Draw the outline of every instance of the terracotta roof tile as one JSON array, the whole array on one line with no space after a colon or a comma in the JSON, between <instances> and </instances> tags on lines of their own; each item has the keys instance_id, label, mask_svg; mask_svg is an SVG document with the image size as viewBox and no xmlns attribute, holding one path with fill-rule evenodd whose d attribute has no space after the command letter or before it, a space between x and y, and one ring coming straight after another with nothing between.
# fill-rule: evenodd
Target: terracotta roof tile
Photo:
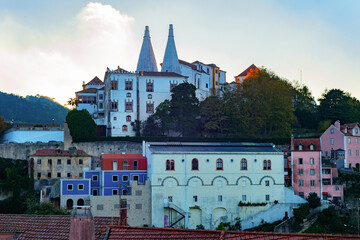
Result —
<instances>
[{"instance_id":1,"label":"terracotta roof tile","mask_svg":"<svg viewBox=\"0 0 360 240\"><path fill-rule=\"evenodd\" d=\"M71 215L36 215L14 214L0 214L0 232L20 232L18 240L32 239L36 240L47 239L57 239L61 240L65 239L69 239L70 227L70 223ZM114 223L119 220L117 218L103 217L94 217L95 233L96 239L103 239L105 235L106 231L106 226Z\"/></svg>"},{"instance_id":2,"label":"terracotta roof tile","mask_svg":"<svg viewBox=\"0 0 360 240\"><path fill-rule=\"evenodd\" d=\"M297 138L293 139L294 142L293 147L294 145L294 149L290 149L293 151L299 151L298 145L299 147L300 143L303 147L301 151L321 151L320 138ZM312 150L310 150L310 144L312 144L314 145L314 149Z\"/></svg>"},{"instance_id":3,"label":"terracotta roof tile","mask_svg":"<svg viewBox=\"0 0 360 240\"><path fill-rule=\"evenodd\" d=\"M342 235L320 234L289 233L253 232L217 231L219 230L197 230L183 229L161 228L130 227L110 226L110 231L107 239L115 240L116 239L134 239L132 240L141 239L198 239L209 239L218 240L237 239L241 240L250 239L264 240L271 239L307 239L324 240L347 239L359 239L358 236L352 235Z\"/></svg>"},{"instance_id":4,"label":"terracotta roof tile","mask_svg":"<svg viewBox=\"0 0 360 240\"><path fill-rule=\"evenodd\" d=\"M72 156L71 152L70 150L52 149L42 149L37 151L33 154L30 156ZM76 150L76 155L79 156L89 157L91 155L88 155L85 151L81 150Z\"/></svg>"},{"instance_id":5,"label":"terracotta roof tile","mask_svg":"<svg viewBox=\"0 0 360 240\"><path fill-rule=\"evenodd\" d=\"M234 77L246 77L249 72L254 69L257 69L257 67L253 64L251 65L245 70L243 72L236 76Z\"/></svg>"}]
</instances>

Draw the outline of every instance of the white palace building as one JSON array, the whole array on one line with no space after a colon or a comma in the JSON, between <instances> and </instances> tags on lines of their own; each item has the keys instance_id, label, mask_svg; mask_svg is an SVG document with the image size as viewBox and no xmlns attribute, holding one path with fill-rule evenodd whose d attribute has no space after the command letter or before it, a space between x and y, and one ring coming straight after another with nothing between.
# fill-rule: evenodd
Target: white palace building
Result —
<instances>
[{"instance_id":1,"label":"white palace building","mask_svg":"<svg viewBox=\"0 0 360 240\"><path fill-rule=\"evenodd\" d=\"M136 70L135 72L127 71L119 67L114 70L107 69L103 81L96 77L86 84L83 84L83 90L76 93L76 98L78 102L77 110L87 109L98 126L98 129L103 135L116 137L119 136L133 136L136 134L131 125L135 120L145 121L150 115L154 113L157 106L166 99L171 99L172 89L177 85L184 82L192 83L196 88L196 95L200 101L211 95L219 94L224 88L227 73L214 64L205 64L199 61L191 63L178 59L175 43L172 24L170 24L167 44L161 69L159 72L157 66L150 38L149 27L145 26L145 32Z\"/></svg>"}]
</instances>

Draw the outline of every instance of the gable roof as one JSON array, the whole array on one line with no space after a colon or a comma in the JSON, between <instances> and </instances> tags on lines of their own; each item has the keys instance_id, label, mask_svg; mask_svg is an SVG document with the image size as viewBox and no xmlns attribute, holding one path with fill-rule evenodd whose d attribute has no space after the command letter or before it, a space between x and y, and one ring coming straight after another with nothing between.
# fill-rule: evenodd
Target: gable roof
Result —
<instances>
[{"instance_id":1,"label":"gable roof","mask_svg":"<svg viewBox=\"0 0 360 240\"><path fill-rule=\"evenodd\" d=\"M193 70L197 70L197 69L196 65L190 63L183 60L180 60L179 58L179 63L183 65L185 65L193 69Z\"/></svg>"},{"instance_id":2,"label":"gable roof","mask_svg":"<svg viewBox=\"0 0 360 240\"><path fill-rule=\"evenodd\" d=\"M236 76L234 77L246 77L247 75L251 70L258 69L258 68L253 64L251 65L245 70L243 72Z\"/></svg>"},{"instance_id":3,"label":"gable roof","mask_svg":"<svg viewBox=\"0 0 360 240\"><path fill-rule=\"evenodd\" d=\"M263 240L274 239L311 239L320 240L351 239L358 239L358 235L343 235L321 234L288 233L257 232L245 232L247 231L239 232L232 231L210 230L198 230L184 229L162 228L131 227L125 226L110 226L108 235L106 239L134 239L132 240L141 239L184 239L217 240L236 239L240 240L251 239Z\"/></svg>"},{"instance_id":4,"label":"gable roof","mask_svg":"<svg viewBox=\"0 0 360 240\"><path fill-rule=\"evenodd\" d=\"M86 84L87 85L100 85L104 84L103 81L101 81L96 75L91 81Z\"/></svg>"},{"instance_id":5,"label":"gable roof","mask_svg":"<svg viewBox=\"0 0 360 240\"><path fill-rule=\"evenodd\" d=\"M294 140L293 148L295 148L290 150L294 151L321 151L320 138L294 138ZM310 145L312 144L314 145L314 149L312 150L310 150ZM303 146L302 150L299 150L298 147L301 144Z\"/></svg>"},{"instance_id":6,"label":"gable roof","mask_svg":"<svg viewBox=\"0 0 360 240\"><path fill-rule=\"evenodd\" d=\"M31 239L37 240L46 239L69 239L70 229L70 225L71 215L38 215L16 214L0 214L0 232L15 232L20 235L16 239L20 240ZM106 226L113 224L118 220L118 218L104 217L94 217L95 235L96 239L103 239L106 233Z\"/></svg>"},{"instance_id":7,"label":"gable roof","mask_svg":"<svg viewBox=\"0 0 360 240\"><path fill-rule=\"evenodd\" d=\"M30 156L71 156L73 155L71 151L67 150L55 149L41 149L39 150L38 150L33 154ZM81 150L76 150L76 154L74 154L78 156L91 157L85 151Z\"/></svg>"}]
</instances>

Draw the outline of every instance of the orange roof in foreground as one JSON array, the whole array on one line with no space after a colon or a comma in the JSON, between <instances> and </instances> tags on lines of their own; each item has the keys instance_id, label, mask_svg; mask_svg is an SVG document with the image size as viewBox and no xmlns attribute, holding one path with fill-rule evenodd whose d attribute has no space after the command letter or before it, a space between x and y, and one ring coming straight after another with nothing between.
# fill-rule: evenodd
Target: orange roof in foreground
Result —
<instances>
[{"instance_id":1,"label":"orange roof in foreground","mask_svg":"<svg viewBox=\"0 0 360 240\"><path fill-rule=\"evenodd\" d=\"M288 233L275 233L253 232L248 232L244 231L242 232L211 230L196 230L182 229L160 228L131 227L110 226L110 231L107 239L115 240L116 239L160 239L196 239L219 240L236 239L240 240L244 239L255 239L259 240L278 239L286 240L284 239L299 240L305 239L309 240L311 239L320 240L351 239L359 239L359 236L353 235L343 235L321 234Z\"/></svg>"},{"instance_id":2,"label":"orange roof in foreground","mask_svg":"<svg viewBox=\"0 0 360 240\"><path fill-rule=\"evenodd\" d=\"M134 159L146 159L146 157L145 157L141 154L102 154L101 157L101 159L129 159L127 160Z\"/></svg>"}]
</instances>

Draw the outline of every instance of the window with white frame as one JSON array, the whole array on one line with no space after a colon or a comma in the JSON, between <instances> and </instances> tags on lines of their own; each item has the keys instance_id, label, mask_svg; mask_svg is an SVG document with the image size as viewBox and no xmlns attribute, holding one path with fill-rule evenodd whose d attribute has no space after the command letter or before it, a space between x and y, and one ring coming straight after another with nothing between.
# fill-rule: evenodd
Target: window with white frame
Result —
<instances>
[{"instance_id":1,"label":"window with white frame","mask_svg":"<svg viewBox=\"0 0 360 240\"><path fill-rule=\"evenodd\" d=\"M299 176L302 176L303 174L303 169L299 169Z\"/></svg>"},{"instance_id":2,"label":"window with white frame","mask_svg":"<svg viewBox=\"0 0 360 240\"><path fill-rule=\"evenodd\" d=\"M351 139L352 138L348 137L348 144L351 144Z\"/></svg>"},{"instance_id":3,"label":"window with white frame","mask_svg":"<svg viewBox=\"0 0 360 240\"><path fill-rule=\"evenodd\" d=\"M84 185L83 184L79 184L78 186L78 190L84 190Z\"/></svg>"},{"instance_id":4,"label":"window with white frame","mask_svg":"<svg viewBox=\"0 0 360 240\"><path fill-rule=\"evenodd\" d=\"M127 182L129 179L127 175L123 175L123 177L122 177L124 182Z\"/></svg>"},{"instance_id":5,"label":"window with white frame","mask_svg":"<svg viewBox=\"0 0 360 240\"><path fill-rule=\"evenodd\" d=\"M314 158L310 158L310 164L313 165L314 165Z\"/></svg>"},{"instance_id":6,"label":"window with white frame","mask_svg":"<svg viewBox=\"0 0 360 240\"><path fill-rule=\"evenodd\" d=\"M73 191L73 184L67 184L67 190L71 191L72 189Z\"/></svg>"},{"instance_id":7,"label":"window with white frame","mask_svg":"<svg viewBox=\"0 0 360 240\"><path fill-rule=\"evenodd\" d=\"M246 199L246 195L242 195L242 201L244 201L245 203Z\"/></svg>"},{"instance_id":8,"label":"window with white frame","mask_svg":"<svg viewBox=\"0 0 360 240\"><path fill-rule=\"evenodd\" d=\"M334 129L332 129L334 128L330 129L330 133L333 134L334 134Z\"/></svg>"},{"instance_id":9,"label":"window with white frame","mask_svg":"<svg viewBox=\"0 0 360 240\"><path fill-rule=\"evenodd\" d=\"M315 180L310 180L310 186L315 186Z\"/></svg>"},{"instance_id":10,"label":"window with white frame","mask_svg":"<svg viewBox=\"0 0 360 240\"><path fill-rule=\"evenodd\" d=\"M92 178L93 181L98 181L98 176L97 175L93 175Z\"/></svg>"},{"instance_id":11,"label":"window with white frame","mask_svg":"<svg viewBox=\"0 0 360 240\"><path fill-rule=\"evenodd\" d=\"M304 186L304 181L303 180L299 180L299 186Z\"/></svg>"},{"instance_id":12,"label":"window with white frame","mask_svg":"<svg viewBox=\"0 0 360 240\"><path fill-rule=\"evenodd\" d=\"M118 176L117 175L113 175L112 178L112 182L118 182Z\"/></svg>"},{"instance_id":13,"label":"window with white frame","mask_svg":"<svg viewBox=\"0 0 360 240\"><path fill-rule=\"evenodd\" d=\"M330 140L330 144L333 145L334 145L334 138L331 138Z\"/></svg>"},{"instance_id":14,"label":"window with white frame","mask_svg":"<svg viewBox=\"0 0 360 240\"><path fill-rule=\"evenodd\" d=\"M218 202L222 202L223 200L223 196L222 195L218 195Z\"/></svg>"},{"instance_id":15,"label":"window with white frame","mask_svg":"<svg viewBox=\"0 0 360 240\"><path fill-rule=\"evenodd\" d=\"M268 194L266 195L265 196L265 201L270 201L270 195Z\"/></svg>"}]
</instances>

